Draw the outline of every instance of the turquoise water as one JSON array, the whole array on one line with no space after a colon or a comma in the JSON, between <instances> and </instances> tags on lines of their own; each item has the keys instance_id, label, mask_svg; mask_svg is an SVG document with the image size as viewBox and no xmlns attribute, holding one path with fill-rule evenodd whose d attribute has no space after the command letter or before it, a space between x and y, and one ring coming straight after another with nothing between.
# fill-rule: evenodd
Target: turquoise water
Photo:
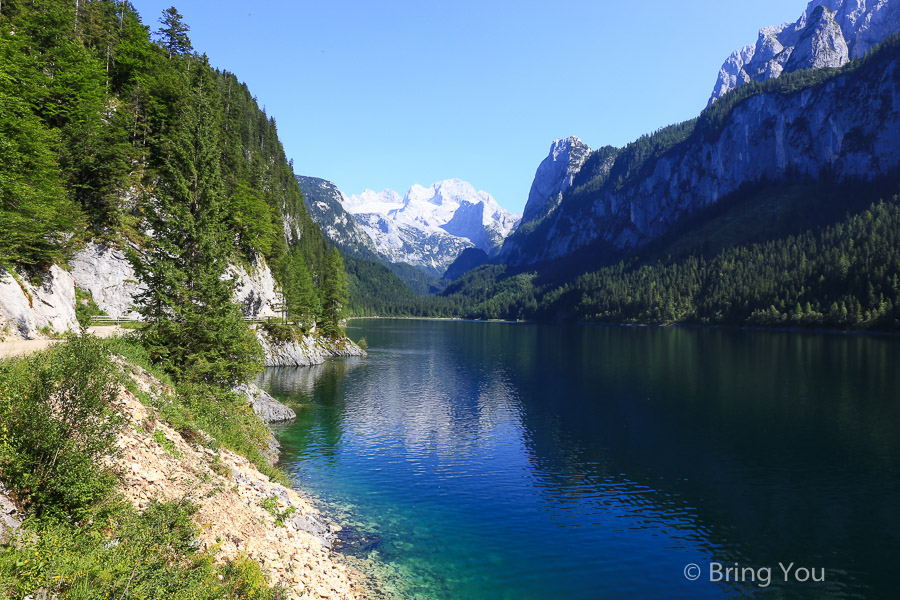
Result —
<instances>
[{"instance_id":1,"label":"turquoise water","mask_svg":"<svg viewBox=\"0 0 900 600\"><path fill-rule=\"evenodd\" d=\"M279 398L299 405L297 421L280 432L283 466L348 527L346 551L356 556L396 597L413 598L896 598L895 575L900 555L900 338L691 329L386 320L352 321L348 335L369 340L369 357L310 368L267 370L262 382ZM696 563L699 580L687 580L684 567ZM797 568L812 569L809 581L796 581ZM787 581L779 564L794 564ZM725 567L739 567L725 582Z\"/></svg>"}]
</instances>

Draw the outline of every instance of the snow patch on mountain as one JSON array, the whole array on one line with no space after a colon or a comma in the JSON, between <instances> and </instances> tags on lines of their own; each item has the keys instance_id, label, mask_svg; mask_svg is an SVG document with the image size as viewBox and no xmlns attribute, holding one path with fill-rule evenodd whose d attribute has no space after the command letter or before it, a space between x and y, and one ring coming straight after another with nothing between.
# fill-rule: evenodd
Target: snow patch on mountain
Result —
<instances>
[{"instance_id":1,"label":"snow patch on mountain","mask_svg":"<svg viewBox=\"0 0 900 600\"><path fill-rule=\"evenodd\" d=\"M371 238L379 252L393 262L405 262L441 274L466 247L477 247L492 255L496 254L503 241L518 224L520 216L511 214L500 206L489 193L476 190L470 183L457 179L448 179L427 187L415 184L402 196L393 190L387 189L380 192L369 190L342 200L343 208L355 217L362 228Z\"/></svg>"}]
</instances>

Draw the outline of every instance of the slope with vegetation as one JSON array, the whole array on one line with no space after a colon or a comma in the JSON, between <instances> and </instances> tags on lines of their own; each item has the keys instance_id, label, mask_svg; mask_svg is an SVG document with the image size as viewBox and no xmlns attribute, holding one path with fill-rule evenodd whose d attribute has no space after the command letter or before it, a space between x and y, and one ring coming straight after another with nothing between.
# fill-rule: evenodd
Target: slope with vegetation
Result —
<instances>
[{"instance_id":1,"label":"slope with vegetation","mask_svg":"<svg viewBox=\"0 0 900 600\"><path fill-rule=\"evenodd\" d=\"M188 27L173 7L163 13L158 30L152 33L128 3L105 0L72 3L59 0L12 1L0 6L0 186L0 264L1 268L37 274L54 262L62 264L89 239L101 240L113 247L132 248L146 264L181 243L188 234L195 237L196 251L185 266L193 269L209 257L216 273L224 263L263 260L271 265L286 295L309 298L299 290L314 287L318 302L329 265L327 244L308 214L278 137L275 121L261 109L248 89L231 73L212 69L205 57L193 51ZM298 317L312 318L318 305L311 298L303 304L291 303ZM166 267L156 263L154 279L158 284Z\"/></svg>"},{"instance_id":2,"label":"slope with vegetation","mask_svg":"<svg viewBox=\"0 0 900 600\"><path fill-rule=\"evenodd\" d=\"M155 368L141 345L125 340L102 341L83 335L28 358L0 361L0 472L7 494L27 517L9 546L0 547L0 593L3 597L220 599L239 598L357 597L346 571L315 536L306 532L317 518L308 503L281 484L287 479L265 459L270 434L250 409L246 398L226 393L201 393L175 385L169 375Z\"/></svg>"}]
</instances>

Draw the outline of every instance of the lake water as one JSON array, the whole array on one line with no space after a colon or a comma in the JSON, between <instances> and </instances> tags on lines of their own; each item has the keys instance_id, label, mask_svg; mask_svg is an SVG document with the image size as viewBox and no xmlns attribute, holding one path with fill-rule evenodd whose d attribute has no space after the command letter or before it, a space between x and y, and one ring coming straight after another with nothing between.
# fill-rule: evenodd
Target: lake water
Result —
<instances>
[{"instance_id":1,"label":"lake water","mask_svg":"<svg viewBox=\"0 0 900 600\"><path fill-rule=\"evenodd\" d=\"M298 420L281 432L283 466L341 522L352 524L348 549L395 597L467 599L735 598L897 598L900 559L900 338L706 329L544 325L400 320L352 321L347 335L368 340L370 357L309 368L267 370L263 382L276 396L298 406ZM786 581L780 563L791 568Z\"/></svg>"}]
</instances>

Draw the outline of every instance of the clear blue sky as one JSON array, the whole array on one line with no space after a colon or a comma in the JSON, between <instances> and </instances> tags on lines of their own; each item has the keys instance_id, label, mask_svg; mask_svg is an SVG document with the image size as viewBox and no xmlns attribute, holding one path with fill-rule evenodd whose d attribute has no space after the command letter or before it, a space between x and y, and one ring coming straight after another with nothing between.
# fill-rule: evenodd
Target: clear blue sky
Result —
<instances>
[{"instance_id":1,"label":"clear blue sky","mask_svg":"<svg viewBox=\"0 0 900 600\"><path fill-rule=\"evenodd\" d=\"M442 179L459 177L492 194L501 205L514 212L523 209L535 170L555 138L576 135L593 148L609 144L620 146L660 127L694 117L704 108L722 62L733 50L755 41L759 27L797 20L807 0L711 0L612 2L607 0L479 1L430 0L353 2L344 0L290 1L179 0L175 5L185 18L195 50L207 53L214 66L236 73L276 120L287 155L295 160L295 173L331 179L347 195L390 187L402 193L413 183L428 185ZM159 15L173 0L132 0L144 22L156 30Z\"/></svg>"}]
</instances>

